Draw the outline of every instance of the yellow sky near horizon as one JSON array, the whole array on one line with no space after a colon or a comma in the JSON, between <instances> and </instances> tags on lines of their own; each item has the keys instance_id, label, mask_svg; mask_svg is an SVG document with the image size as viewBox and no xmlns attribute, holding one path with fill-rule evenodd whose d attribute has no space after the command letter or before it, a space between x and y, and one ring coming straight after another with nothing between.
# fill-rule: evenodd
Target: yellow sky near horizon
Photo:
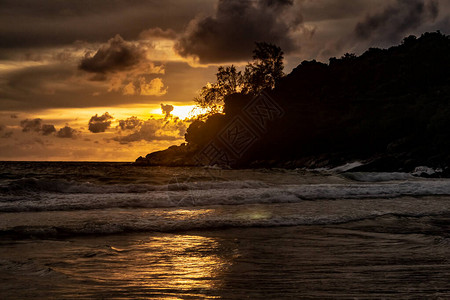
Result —
<instances>
[{"instance_id":1,"label":"yellow sky near horizon","mask_svg":"<svg viewBox=\"0 0 450 300\"><path fill-rule=\"evenodd\" d=\"M9 118L9 125L5 126L1 132L13 132L11 143L0 143L0 160L58 161L96 161L129 162L154 151L162 150L172 145L177 145L184 142L184 132L178 132L176 128L167 128L182 123L182 130L186 128L190 123L189 119L195 116L193 110L196 105L174 105L169 118L162 112L160 105L145 105L140 104L127 106L80 108L49 109L27 113L22 113L16 118ZM20 120L33 120L37 118L42 119L42 124L51 124L55 126L57 132L61 128L68 126L78 131L73 138L59 138L53 134L45 136L38 132L23 132ZM107 113L112 116L111 125L103 132L94 133L88 130L88 122L93 115L100 116ZM119 120L125 120L133 115L143 122L143 126L133 131L121 131L119 125ZM131 141L119 139L142 131L143 136ZM152 126L155 124L162 128L151 128L154 132L144 130L147 123ZM154 134L154 141L146 140L145 134ZM4 111L3 115L9 113Z\"/></svg>"}]
</instances>

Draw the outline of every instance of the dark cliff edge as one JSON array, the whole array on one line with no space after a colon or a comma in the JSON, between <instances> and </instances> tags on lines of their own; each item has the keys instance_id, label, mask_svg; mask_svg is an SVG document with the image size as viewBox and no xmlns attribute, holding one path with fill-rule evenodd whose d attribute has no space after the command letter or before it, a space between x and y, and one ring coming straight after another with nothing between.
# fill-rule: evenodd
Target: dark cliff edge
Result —
<instances>
[{"instance_id":1,"label":"dark cliff edge","mask_svg":"<svg viewBox=\"0 0 450 300\"><path fill-rule=\"evenodd\" d=\"M405 38L402 44L388 49L370 49L360 56L348 54L339 59L331 58L328 64L312 61L304 61L278 83L275 89L266 92L265 99L269 99L268 106L248 95L234 94L226 97L224 114L210 116L206 121L194 121L187 131L186 143L136 159L136 165L190 166L197 165L226 165L236 168L282 167L287 168L330 168L350 162L361 161L363 165L356 167L353 171L413 172L417 166L427 166L438 170L439 176L449 177L450 155L450 37L437 32L424 34L418 38L412 36ZM254 122L255 115L249 114L249 107L260 112L265 119ZM237 140L230 139L227 130L238 134L244 132ZM211 149L216 151L215 156L211 154Z\"/></svg>"}]
</instances>

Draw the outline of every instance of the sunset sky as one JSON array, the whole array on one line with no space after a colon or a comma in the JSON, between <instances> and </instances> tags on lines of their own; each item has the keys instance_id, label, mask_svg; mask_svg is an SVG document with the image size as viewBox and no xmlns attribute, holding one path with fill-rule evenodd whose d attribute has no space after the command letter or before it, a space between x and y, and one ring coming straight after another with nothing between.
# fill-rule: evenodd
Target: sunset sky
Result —
<instances>
[{"instance_id":1,"label":"sunset sky","mask_svg":"<svg viewBox=\"0 0 450 300\"><path fill-rule=\"evenodd\" d=\"M369 47L387 47L400 43L405 36L438 30L450 34L450 0L357 0L353 1L331 0L165 0L75 0L0 0L0 160L126 161L134 161L137 157L184 141L184 134L189 122L186 118L193 107L193 99L201 87L215 78L217 66L234 64L242 68L251 58L255 41L265 41L279 45L285 52L286 74L302 61L313 59L327 62L329 57L338 57L347 52L360 54Z\"/></svg>"}]
</instances>

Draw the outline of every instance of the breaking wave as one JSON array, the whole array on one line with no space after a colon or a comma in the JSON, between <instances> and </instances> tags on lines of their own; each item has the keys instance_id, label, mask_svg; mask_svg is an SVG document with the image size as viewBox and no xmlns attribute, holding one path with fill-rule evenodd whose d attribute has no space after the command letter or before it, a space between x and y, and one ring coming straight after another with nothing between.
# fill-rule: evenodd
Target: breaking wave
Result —
<instances>
[{"instance_id":1,"label":"breaking wave","mask_svg":"<svg viewBox=\"0 0 450 300\"><path fill-rule=\"evenodd\" d=\"M353 199L392 198L404 196L411 196L450 195L450 185L448 180L412 180L407 181L360 183L326 184L272 185L258 181L231 181L177 182L166 185L97 185L76 183L72 184L62 181L53 184L30 181L33 189L28 189L26 193L10 193L0 195L0 212L44 211L83 210L114 208L147 208L170 207L192 207L210 205L231 205L275 203L294 203L308 200L331 199ZM373 181L378 181L379 177L372 177ZM358 176L354 172L353 176Z\"/></svg>"}]
</instances>

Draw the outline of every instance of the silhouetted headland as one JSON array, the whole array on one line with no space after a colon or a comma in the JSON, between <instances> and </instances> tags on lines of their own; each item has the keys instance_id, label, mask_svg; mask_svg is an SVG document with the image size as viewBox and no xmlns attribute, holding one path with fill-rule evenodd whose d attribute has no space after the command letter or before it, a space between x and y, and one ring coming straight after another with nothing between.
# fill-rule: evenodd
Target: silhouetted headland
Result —
<instances>
[{"instance_id":1,"label":"silhouetted headland","mask_svg":"<svg viewBox=\"0 0 450 300\"><path fill-rule=\"evenodd\" d=\"M313 168L332 167L360 160L363 164L353 171L395 171L410 172L420 165L442 170L442 176L449 176L450 150L450 37L439 32L423 34L419 39L413 36L405 38L401 45L385 49L371 48L360 56L347 54L340 58L331 58L328 64L312 61L304 61L289 74L281 79L274 89L267 88L265 92L270 102L268 107L256 102L256 108L266 120L254 122L245 111L255 100L251 94L235 93L224 98L224 114L214 114L203 120L194 121L186 131L186 143L137 158L136 164L145 165L183 166L205 164L222 164L238 168L276 167L289 168ZM233 131L239 143L230 147L226 136L228 130ZM223 159L224 153L233 157Z\"/></svg>"}]
</instances>

